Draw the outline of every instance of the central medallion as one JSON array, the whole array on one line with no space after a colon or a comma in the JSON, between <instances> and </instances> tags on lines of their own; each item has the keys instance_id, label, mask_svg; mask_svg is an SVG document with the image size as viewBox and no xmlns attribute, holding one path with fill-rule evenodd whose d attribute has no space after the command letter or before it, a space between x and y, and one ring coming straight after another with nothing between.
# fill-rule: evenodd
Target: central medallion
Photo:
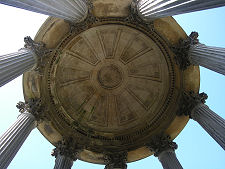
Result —
<instances>
[{"instance_id":1,"label":"central medallion","mask_svg":"<svg viewBox=\"0 0 225 169\"><path fill-rule=\"evenodd\" d=\"M122 80L122 73L120 69L116 66L112 64L109 65L105 66L104 66L99 70L98 75L98 81L103 88L109 89L113 89L117 87L121 84Z\"/></svg>"}]
</instances>

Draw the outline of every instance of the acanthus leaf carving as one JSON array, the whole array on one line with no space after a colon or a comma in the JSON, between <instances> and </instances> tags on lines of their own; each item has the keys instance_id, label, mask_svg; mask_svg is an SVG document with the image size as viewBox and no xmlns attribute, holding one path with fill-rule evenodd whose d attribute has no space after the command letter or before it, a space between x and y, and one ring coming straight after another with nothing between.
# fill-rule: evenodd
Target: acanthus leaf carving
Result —
<instances>
[{"instance_id":1,"label":"acanthus leaf carving","mask_svg":"<svg viewBox=\"0 0 225 169\"><path fill-rule=\"evenodd\" d=\"M195 93L192 91L188 92L190 93L183 92L182 96L181 97L180 104L179 104L180 106L176 114L179 116L184 115L189 116L191 119L191 113L194 108L198 105L201 104L203 104L207 101L205 101L208 97L206 93L202 92L204 93L197 94L199 93Z\"/></svg>"},{"instance_id":2,"label":"acanthus leaf carving","mask_svg":"<svg viewBox=\"0 0 225 169\"><path fill-rule=\"evenodd\" d=\"M181 70L185 70L189 66L192 64L190 59L189 56L189 50L192 45L195 45L199 43L198 36L199 36L197 32L191 32L191 34L185 39L181 39L178 44L178 45L171 47L175 54L175 58L176 62L180 67Z\"/></svg>"},{"instance_id":3,"label":"acanthus leaf carving","mask_svg":"<svg viewBox=\"0 0 225 169\"><path fill-rule=\"evenodd\" d=\"M171 140L170 136L161 134L161 135L156 136L151 139L146 145L153 153L154 151L154 155L157 156L164 151L170 150L172 149L173 151L178 148L177 144Z\"/></svg>"},{"instance_id":4,"label":"acanthus leaf carving","mask_svg":"<svg viewBox=\"0 0 225 169\"><path fill-rule=\"evenodd\" d=\"M36 119L38 121L40 121L41 120L43 115L44 107L41 102L41 99L36 98L32 98L30 99L26 102L21 102L17 103L16 107L18 108L20 113L23 113L28 112L32 114Z\"/></svg>"}]
</instances>

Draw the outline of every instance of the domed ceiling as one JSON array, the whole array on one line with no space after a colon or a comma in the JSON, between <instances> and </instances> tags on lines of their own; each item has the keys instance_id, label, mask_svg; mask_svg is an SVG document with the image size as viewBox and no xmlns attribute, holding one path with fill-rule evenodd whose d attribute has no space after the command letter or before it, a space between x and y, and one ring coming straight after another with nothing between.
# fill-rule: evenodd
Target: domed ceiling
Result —
<instances>
[{"instance_id":1,"label":"domed ceiling","mask_svg":"<svg viewBox=\"0 0 225 169\"><path fill-rule=\"evenodd\" d=\"M25 99L40 98L45 110L45 115L38 127L41 133L54 145L64 138L72 138L81 150L79 152L79 159L95 163L104 163L104 154L115 152L128 152L127 161L132 162L146 157L152 154L146 145L154 136L164 133L174 139L184 127L188 121L188 117L176 116L179 106L179 99L183 91L199 91L199 71L198 67L191 66L183 72L177 64L171 47L175 46L180 39L185 39L186 35L172 17L158 19L153 22L147 23L136 16L134 11L130 10L129 6L123 4L119 11L107 13L103 19L102 12L105 5L99 5L97 0L94 4L93 10L84 21L78 24L74 24L58 19L49 17L40 29L36 36L35 41L44 43L51 52L40 60L39 69L35 69L24 74L23 82Z\"/></svg>"}]
</instances>

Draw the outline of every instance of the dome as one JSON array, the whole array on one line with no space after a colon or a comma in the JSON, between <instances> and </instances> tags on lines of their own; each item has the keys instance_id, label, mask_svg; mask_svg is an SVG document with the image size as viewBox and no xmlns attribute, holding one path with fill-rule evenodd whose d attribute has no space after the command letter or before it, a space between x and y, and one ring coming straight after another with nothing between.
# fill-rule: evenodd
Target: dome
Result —
<instances>
[{"instance_id":1,"label":"dome","mask_svg":"<svg viewBox=\"0 0 225 169\"><path fill-rule=\"evenodd\" d=\"M47 56L42 58L39 68L25 73L23 78L24 94L27 101L32 98L40 98L46 112L44 118L38 127L42 134L54 145L64 138L72 138L81 150L79 154L79 159L87 162L105 164L104 155L115 152L128 152L127 161L132 162L147 157L153 153L146 146L151 139L158 135L165 133L173 139L177 136L187 123L188 117L183 117L176 116L179 106L179 101L184 91L199 91L199 66L191 66L184 71L180 69L175 58L173 47L181 40L187 37L185 33L172 17L163 18L147 24L142 22L125 7L116 13L120 18L109 17L103 18L93 11L83 23L74 25L57 18L48 18L36 35L35 41L44 43L51 51ZM99 6L98 12L103 9ZM122 16L125 12L128 16Z\"/></svg>"}]
</instances>

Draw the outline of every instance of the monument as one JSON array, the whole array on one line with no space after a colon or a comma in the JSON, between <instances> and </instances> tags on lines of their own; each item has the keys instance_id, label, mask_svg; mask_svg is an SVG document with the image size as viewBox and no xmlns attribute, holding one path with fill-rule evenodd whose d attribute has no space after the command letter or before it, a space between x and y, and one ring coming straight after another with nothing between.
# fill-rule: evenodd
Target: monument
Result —
<instances>
[{"instance_id":1,"label":"monument","mask_svg":"<svg viewBox=\"0 0 225 169\"><path fill-rule=\"evenodd\" d=\"M210 47L200 43L197 32L193 32L188 36L171 16L177 14L216 7L225 5L224 1L197 1L171 2L118 0L114 1L109 0L105 1L100 0L90 1L59 1L53 2L40 0L36 2L27 0L21 1L10 1L6 0L1 3L53 16L47 19L38 32L33 40L29 37L25 37L25 47L18 52L3 56L0 80L1 86L12 80L19 75L23 73L23 86L25 102L19 102L17 106L21 114L13 126L0 139L0 158L0 168L6 168L9 164L33 128L37 127L42 134L56 147L52 154L56 159L54 169L71 168L74 161L78 159L88 162L106 165L104 169L127 169L126 163L140 160L154 154L160 161L164 169L182 168L175 154L178 145L173 140L182 130L190 119L197 121L224 150L225 148L225 120L212 111L205 103L206 93L199 93L200 80L199 65L225 75L225 52L223 48Z\"/></svg>"}]
</instances>

